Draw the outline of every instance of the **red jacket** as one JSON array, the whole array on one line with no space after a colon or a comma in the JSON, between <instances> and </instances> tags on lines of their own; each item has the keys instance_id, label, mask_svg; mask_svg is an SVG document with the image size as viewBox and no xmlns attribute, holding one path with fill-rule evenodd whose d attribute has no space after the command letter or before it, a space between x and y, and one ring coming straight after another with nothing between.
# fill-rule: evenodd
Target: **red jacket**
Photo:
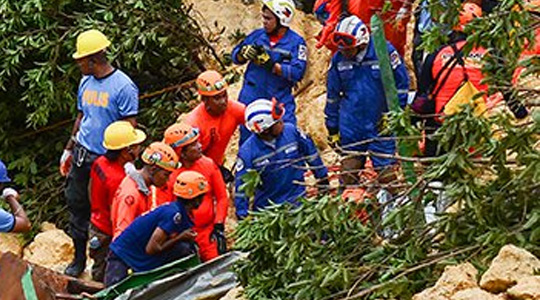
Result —
<instances>
[{"instance_id":1,"label":"red jacket","mask_svg":"<svg viewBox=\"0 0 540 300\"><path fill-rule=\"evenodd\" d=\"M387 12L381 15L381 17L385 25L384 28L386 39L394 46L401 56L404 56L406 40L406 27L410 18L411 2L400 0L391 0L391 9ZM324 45L333 52L337 50L332 44L330 40L330 36L339 22L339 17L342 12L342 0L318 0L315 7L324 2L328 2L327 7L329 13L329 17L320 34L317 38L319 42L317 45L318 48ZM385 1L383 0L349 0L349 13L358 17L369 27L372 15L381 11ZM397 20L397 14L402 7L408 10L401 20Z\"/></svg>"},{"instance_id":2,"label":"red jacket","mask_svg":"<svg viewBox=\"0 0 540 300\"><path fill-rule=\"evenodd\" d=\"M227 146L231 138L238 126L244 124L245 120L244 117L245 105L237 101L229 100L226 111L220 116L216 117L209 114L206 110L203 103L200 104L186 116L184 121L192 126L200 129L200 136L199 141L201 144L204 155L210 157L217 165L223 165L224 156Z\"/></svg>"},{"instance_id":3,"label":"red jacket","mask_svg":"<svg viewBox=\"0 0 540 300\"><path fill-rule=\"evenodd\" d=\"M111 208L114 196L118 187L124 178L125 174L124 167L115 161L111 161L104 156L100 156L93 164L91 169L90 176L91 180L90 187L91 219L91 223L105 234L112 236Z\"/></svg>"},{"instance_id":4,"label":"red jacket","mask_svg":"<svg viewBox=\"0 0 540 300\"><path fill-rule=\"evenodd\" d=\"M195 227L195 231L199 228L204 228L219 223L224 224L227 215L228 205L228 197L225 184L218 166L209 158L204 156L197 160L191 167L187 168L183 166L179 169L171 173L167 189L169 192L168 202L174 200L174 197L172 193L174 184L178 175L182 172L190 170L199 172L206 177L210 185L210 190L205 196L199 208L193 211L193 220Z\"/></svg>"},{"instance_id":5,"label":"red jacket","mask_svg":"<svg viewBox=\"0 0 540 300\"><path fill-rule=\"evenodd\" d=\"M117 237L138 217L151 210L152 206L152 187L147 190L142 189L133 178L128 175L123 179L118 188L114 198L111 212L111 216L113 228L113 240Z\"/></svg>"}]
</instances>

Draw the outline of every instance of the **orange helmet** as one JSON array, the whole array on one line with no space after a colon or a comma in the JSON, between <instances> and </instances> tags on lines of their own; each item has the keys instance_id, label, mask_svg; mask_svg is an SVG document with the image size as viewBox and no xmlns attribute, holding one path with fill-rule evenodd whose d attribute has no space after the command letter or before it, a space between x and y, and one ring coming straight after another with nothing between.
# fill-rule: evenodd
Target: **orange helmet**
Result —
<instances>
[{"instance_id":1,"label":"orange helmet","mask_svg":"<svg viewBox=\"0 0 540 300\"><path fill-rule=\"evenodd\" d=\"M225 90L228 86L227 82L226 82L221 74L216 71L212 70L207 70L199 75L197 79L196 78L196 83L198 90L199 95L204 96L214 96L219 94Z\"/></svg>"},{"instance_id":2,"label":"orange helmet","mask_svg":"<svg viewBox=\"0 0 540 300\"><path fill-rule=\"evenodd\" d=\"M193 142L198 140L199 136L199 129L191 126L185 123L175 123L167 128L164 134L164 138L163 142L169 145L174 149L183 147L192 143Z\"/></svg>"},{"instance_id":3,"label":"orange helmet","mask_svg":"<svg viewBox=\"0 0 540 300\"><path fill-rule=\"evenodd\" d=\"M454 28L454 30L461 31L463 31L466 25L476 18L482 17L482 11L481 7L474 3L466 2L467 3L463 3L462 8L460 12L458 25Z\"/></svg>"},{"instance_id":4,"label":"orange helmet","mask_svg":"<svg viewBox=\"0 0 540 300\"><path fill-rule=\"evenodd\" d=\"M209 191L209 184L205 177L201 174L195 171L185 171L180 173L176 179L173 190L174 195L186 199L192 199Z\"/></svg>"},{"instance_id":5,"label":"orange helmet","mask_svg":"<svg viewBox=\"0 0 540 300\"><path fill-rule=\"evenodd\" d=\"M169 171L173 171L178 168L178 164L179 160L177 155L173 149L168 145L162 142L154 142L148 146L145 150L142 155L143 162L149 165L156 165L161 168Z\"/></svg>"}]
</instances>

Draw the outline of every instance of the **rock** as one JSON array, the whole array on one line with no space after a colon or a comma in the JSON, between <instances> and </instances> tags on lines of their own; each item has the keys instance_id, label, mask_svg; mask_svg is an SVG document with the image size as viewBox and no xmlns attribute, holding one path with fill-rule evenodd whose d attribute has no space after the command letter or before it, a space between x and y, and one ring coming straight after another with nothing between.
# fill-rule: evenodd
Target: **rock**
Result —
<instances>
[{"instance_id":1,"label":"rock","mask_svg":"<svg viewBox=\"0 0 540 300\"><path fill-rule=\"evenodd\" d=\"M21 237L22 236L18 234L6 233L0 233L0 248L2 253L10 252L14 254L19 257L23 256L22 255L23 247L23 242Z\"/></svg>"},{"instance_id":2,"label":"rock","mask_svg":"<svg viewBox=\"0 0 540 300\"><path fill-rule=\"evenodd\" d=\"M460 291L453 295L450 299L453 300L504 300L505 298L501 296L495 295L487 292L479 288L472 288L474 289L469 289Z\"/></svg>"},{"instance_id":3,"label":"rock","mask_svg":"<svg viewBox=\"0 0 540 300\"><path fill-rule=\"evenodd\" d=\"M493 260L491 265L481 279L480 286L484 289L490 292L495 293L503 292L517 283L520 279L534 275L535 270L540 270L540 260L527 251L512 245L505 245L500 251L497 257Z\"/></svg>"},{"instance_id":4,"label":"rock","mask_svg":"<svg viewBox=\"0 0 540 300\"><path fill-rule=\"evenodd\" d=\"M34 240L24 251L24 259L31 263L39 265L61 273L63 273L64 269L71 261L74 254L74 250L71 239L66 233L61 230L57 229L46 224L42 227L48 230L43 232L42 232L37 235Z\"/></svg>"},{"instance_id":5,"label":"rock","mask_svg":"<svg viewBox=\"0 0 540 300\"><path fill-rule=\"evenodd\" d=\"M229 291L224 297L220 298L220 300L245 300L246 298L240 295L243 291L243 289L242 287L238 287Z\"/></svg>"},{"instance_id":6,"label":"rock","mask_svg":"<svg viewBox=\"0 0 540 300\"><path fill-rule=\"evenodd\" d=\"M468 263L452 266L447 266L444 272L434 286L425 290L422 292L413 296L412 300L447 300L459 291L469 289L478 288L477 279L478 272L473 265Z\"/></svg>"},{"instance_id":7,"label":"rock","mask_svg":"<svg viewBox=\"0 0 540 300\"><path fill-rule=\"evenodd\" d=\"M530 276L519 279L516 285L509 289L508 289L507 293L513 298L511 299L520 300L540 300L540 276Z\"/></svg>"}]
</instances>

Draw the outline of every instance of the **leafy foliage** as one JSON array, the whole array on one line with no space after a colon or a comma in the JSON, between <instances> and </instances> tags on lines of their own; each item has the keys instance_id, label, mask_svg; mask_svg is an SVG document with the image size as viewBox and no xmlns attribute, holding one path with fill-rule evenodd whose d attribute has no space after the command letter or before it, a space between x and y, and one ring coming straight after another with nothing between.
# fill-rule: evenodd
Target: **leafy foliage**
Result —
<instances>
[{"instance_id":1,"label":"leafy foliage","mask_svg":"<svg viewBox=\"0 0 540 300\"><path fill-rule=\"evenodd\" d=\"M191 9L180 0L166 1L153 1L139 0L117 1L102 0L96 1L44 1L40 0L24 1L0 0L0 15L3 21L0 25L0 47L4 50L0 60L0 120L2 124L0 135L1 158L9 164L10 173L15 175L15 184L26 189L22 199L36 225L47 219L59 223L63 218L62 180L58 174L57 164L63 147L69 136L76 107L76 93L81 74L71 56L74 51L76 36L82 31L92 28L101 29L112 41L109 56L115 67L120 68L133 78L142 93L151 92L192 79L204 68L200 58L210 49L198 26L189 15ZM152 137L157 137L164 127L174 121L179 113L188 108L184 100L192 98L192 93L188 88L141 100L139 121Z\"/></svg>"},{"instance_id":2,"label":"leafy foliage","mask_svg":"<svg viewBox=\"0 0 540 300\"><path fill-rule=\"evenodd\" d=\"M343 299L347 294L354 295L351 299L409 299L416 292L435 281L444 265L467 259L483 270L504 244L513 243L539 255L540 221L540 194L538 183L540 176L540 152L534 145L540 130L540 122L516 128L508 115L498 115L492 118L477 118L470 107L466 107L462 112L446 120L439 135L441 146L448 151L428 167L420 182L421 199L407 198L406 192L394 199L395 207L383 221L378 217L381 206L370 211L370 222L363 225L355 215L362 209L369 209L368 205L344 202L339 198L325 196L312 200L303 200L302 207L294 208L288 205L274 206L265 211L253 213L251 217L239 223L235 248L250 252L249 259L239 264L237 271L248 299ZM418 220L418 203L428 206L455 206L453 210L440 213L435 221L428 224ZM428 187L428 183L437 179L444 183L444 197L436 196L438 191ZM387 240L381 243L379 235L387 236Z\"/></svg>"}]
</instances>

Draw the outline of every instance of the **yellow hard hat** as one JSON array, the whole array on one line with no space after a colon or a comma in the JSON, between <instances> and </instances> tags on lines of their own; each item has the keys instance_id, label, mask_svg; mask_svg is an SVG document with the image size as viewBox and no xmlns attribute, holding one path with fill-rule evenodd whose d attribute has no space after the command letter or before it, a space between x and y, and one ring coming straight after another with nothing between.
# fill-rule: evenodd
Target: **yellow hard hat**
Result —
<instances>
[{"instance_id":1,"label":"yellow hard hat","mask_svg":"<svg viewBox=\"0 0 540 300\"><path fill-rule=\"evenodd\" d=\"M107 127L104 133L104 138L103 145L106 149L111 150L118 150L134 145L142 143L146 138L146 134L141 130L135 129L131 123L127 121L116 121Z\"/></svg>"},{"instance_id":2,"label":"yellow hard hat","mask_svg":"<svg viewBox=\"0 0 540 300\"><path fill-rule=\"evenodd\" d=\"M73 55L73 59L80 59L87 56L97 53L109 47L111 43L103 33L97 30L94 29L83 32L77 38L76 47L77 51Z\"/></svg>"}]
</instances>

